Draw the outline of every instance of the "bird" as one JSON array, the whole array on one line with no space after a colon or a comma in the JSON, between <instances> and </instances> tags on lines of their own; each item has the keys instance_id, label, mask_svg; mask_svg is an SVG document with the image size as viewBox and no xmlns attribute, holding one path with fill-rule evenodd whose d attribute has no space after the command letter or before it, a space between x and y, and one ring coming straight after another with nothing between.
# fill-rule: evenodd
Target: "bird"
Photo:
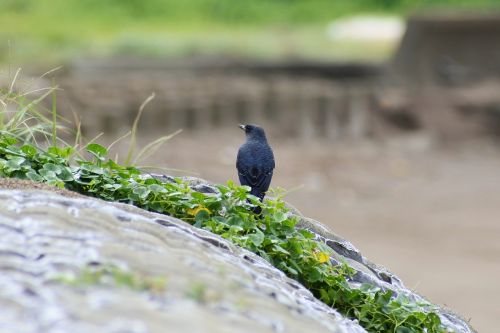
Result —
<instances>
[{"instance_id":1,"label":"bird","mask_svg":"<svg viewBox=\"0 0 500 333\"><path fill-rule=\"evenodd\" d=\"M245 131L246 137L246 142L239 148L237 156L236 164L239 180L241 185L245 185L251 188L250 193L258 198L262 202L270 185L273 174L275 163L273 151L268 142L264 130L256 125L249 124L247 125L239 125L240 128ZM254 212L260 214L260 207L255 207Z\"/></svg>"}]
</instances>

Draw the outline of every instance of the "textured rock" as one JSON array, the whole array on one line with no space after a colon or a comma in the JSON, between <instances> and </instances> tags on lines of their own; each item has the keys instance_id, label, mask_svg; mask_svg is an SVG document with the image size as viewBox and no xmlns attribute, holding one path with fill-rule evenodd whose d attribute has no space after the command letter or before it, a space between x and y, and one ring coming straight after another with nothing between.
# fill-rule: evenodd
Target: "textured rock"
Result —
<instances>
[{"instance_id":1,"label":"textured rock","mask_svg":"<svg viewBox=\"0 0 500 333\"><path fill-rule=\"evenodd\" d=\"M257 256L239 248L219 237L167 216L147 212L127 205L110 203L88 198L72 198L44 191L0 190L0 332L274 332L365 332L362 328L314 298L308 291ZM146 290L140 291L129 287L92 283L83 285L62 283L61 277L79 276L88 267L96 268L110 266L148 278L166 277L166 289L154 292Z\"/></svg>"},{"instance_id":2,"label":"textured rock","mask_svg":"<svg viewBox=\"0 0 500 333\"><path fill-rule=\"evenodd\" d=\"M36 186L36 191L29 191L31 182L2 180L0 186L22 190L0 190L0 332L162 332L166 331L207 332L366 332L358 324L344 318L335 311L314 298L311 293L257 256L233 245L224 239L168 216L148 212L129 205L105 202L81 196L64 190L42 191L52 189L47 186ZM405 295L415 301L426 301L423 297L405 287L399 278L388 270L369 261L349 242L336 235L319 222L302 216L295 207L288 205L292 213L300 219L297 227L310 230L334 251L331 261L336 263L345 261L357 271L350 282L354 286L367 283ZM79 276L88 267L98 268L111 265L140 276L154 278L167 278L166 288L158 293L98 284L72 286L59 281L62 276ZM440 309L439 314L444 324L456 333L470 333L474 331L460 317L444 309ZM218 188L199 178L188 177L184 179L194 191L217 194ZM174 181L173 177L158 175L146 175L168 182Z\"/></svg>"}]
</instances>

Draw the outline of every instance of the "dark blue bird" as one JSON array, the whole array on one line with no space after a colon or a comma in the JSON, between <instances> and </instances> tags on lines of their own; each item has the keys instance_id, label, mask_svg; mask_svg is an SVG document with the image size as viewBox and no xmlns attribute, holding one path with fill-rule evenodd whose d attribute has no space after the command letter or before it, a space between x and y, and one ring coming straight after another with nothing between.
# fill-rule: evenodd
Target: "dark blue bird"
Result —
<instances>
[{"instance_id":1,"label":"dark blue bird","mask_svg":"<svg viewBox=\"0 0 500 333\"><path fill-rule=\"evenodd\" d=\"M258 198L262 201L270 185L275 165L273 152L267 141L265 133L261 127L254 125L240 125L238 126L246 132L246 141L239 149L237 157L236 166L241 185L245 185L251 187L250 193ZM260 209L255 210L258 214Z\"/></svg>"}]
</instances>

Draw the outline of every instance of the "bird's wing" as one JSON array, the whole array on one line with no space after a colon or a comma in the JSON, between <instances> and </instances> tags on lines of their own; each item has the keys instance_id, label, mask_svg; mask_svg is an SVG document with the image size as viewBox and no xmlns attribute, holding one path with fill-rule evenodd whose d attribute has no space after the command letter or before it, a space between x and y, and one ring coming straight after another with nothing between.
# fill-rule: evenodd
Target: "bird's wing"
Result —
<instances>
[{"instance_id":1,"label":"bird's wing","mask_svg":"<svg viewBox=\"0 0 500 333\"><path fill-rule=\"evenodd\" d=\"M241 185L249 186L258 191L263 192L267 191L271 181L273 170L275 165L272 150L267 151L259 157L267 160L263 163L254 162L256 157L248 158L249 153L256 148L249 146L242 146L238 152L237 161L236 165Z\"/></svg>"},{"instance_id":2,"label":"bird's wing","mask_svg":"<svg viewBox=\"0 0 500 333\"><path fill-rule=\"evenodd\" d=\"M265 194L269 188L271 181L273 173L272 169L271 171L265 173L261 175L259 179L259 183L257 186L253 187L250 193L258 197L262 200L265 195Z\"/></svg>"},{"instance_id":3,"label":"bird's wing","mask_svg":"<svg viewBox=\"0 0 500 333\"><path fill-rule=\"evenodd\" d=\"M266 187L266 191L269 185L265 186L266 183L270 183L271 177L272 179L273 169L265 170L256 166L253 166L247 169L243 168L239 168L239 175L240 181L242 185L249 185L247 186L262 188Z\"/></svg>"}]
</instances>

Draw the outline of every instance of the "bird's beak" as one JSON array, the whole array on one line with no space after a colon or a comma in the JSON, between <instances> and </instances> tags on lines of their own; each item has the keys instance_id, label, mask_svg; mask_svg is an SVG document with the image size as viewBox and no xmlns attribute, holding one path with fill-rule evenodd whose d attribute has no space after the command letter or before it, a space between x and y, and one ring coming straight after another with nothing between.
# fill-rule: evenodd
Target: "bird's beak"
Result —
<instances>
[{"instance_id":1,"label":"bird's beak","mask_svg":"<svg viewBox=\"0 0 500 333\"><path fill-rule=\"evenodd\" d=\"M245 130L246 126L242 124L241 123L238 127L242 129L243 130Z\"/></svg>"}]
</instances>

